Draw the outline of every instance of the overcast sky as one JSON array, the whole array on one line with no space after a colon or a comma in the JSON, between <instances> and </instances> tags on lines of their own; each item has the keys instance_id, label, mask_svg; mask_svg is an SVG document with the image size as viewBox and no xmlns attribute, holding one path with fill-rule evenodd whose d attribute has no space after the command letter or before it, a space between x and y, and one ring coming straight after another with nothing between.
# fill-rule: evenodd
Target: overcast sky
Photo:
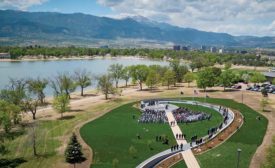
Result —
<instances>
[{"instance_id":1,"label":"overcast sky","mask_svg":"<svg viewBox=\"0 0 275 168\"><path fill-rule=\"evenodd\" d=\"M29 11L50 11L66 13L73 13L78 12L102 16L106 16L116 18L121 18L127 16L132 16L136 15L143 16L155 21L164 22L183 27L188 27L206 31L219 32L223 32L235 35L246 35L269 36L275 36L275 0L0 0L0 9L13 9Z\"/></svg>"}]
</instances>

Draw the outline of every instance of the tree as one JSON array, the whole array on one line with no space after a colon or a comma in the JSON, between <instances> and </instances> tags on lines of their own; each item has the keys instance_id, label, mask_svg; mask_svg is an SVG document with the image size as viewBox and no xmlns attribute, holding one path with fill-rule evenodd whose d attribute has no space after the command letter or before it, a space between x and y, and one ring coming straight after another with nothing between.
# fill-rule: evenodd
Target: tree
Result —
<instances>
[{"instance_id":1,"label":"tree","mask_svg":"<svg viewBox=\"0 0 275 168\"><path fill-rule=\"evenodd\" d=\"M142 90L142 84L146 81L149 71L148 67L145 65L135 65L137 66L132 66L131 69L131 75L133 79L134 80L138 82L140 87L140 90Z\"/></svg>"},{"instance_id":2,"label":"tree","mask_svg":"<svg viewBox=\"0 0 275 168\"><path fill-rule=\"evenodd\" d=\"M215 86L216 83L217 85L217 81L219 77L219 72L217 68L208 67L203 69L202 69L198 72L197 79L197 85L199 88L203 88L205 92L207 87L211 87Z\"/></svg>"},{"instance_id":3,"label":"tree","mask_svg":"<svg viewBox=\"0 0 275 168\"><path fill-rule=\"evenodd\" d=\"M184 76L184 81L188 83L188 87L190 87L190 83L194 81L195 79L195 77L193 73L189 72L187 72Z\"/></svg>"},{"instance_id":4,"label":"tree","mask_svg":"<svg viewBox=\"0 0 275 168\"><path fill-rule=\"evenodd\" d=\"M50 81L50 84L54 91L56 96L64 93L70 98L70 93L72 93L76 88L76 82L74 81L72 76L68 73L64 73L62 74L60 73Z\"/></svg>"},{"instance_id":5,"label":"tree","mask_svg":"<svg viewBox=\"0 0 275 168\"><path fill-rule=\"evenodd\" d=\"M25 112L30 112L32 113L32 117L34 121L36 119L36 115L37 109L39 105L39 100L35 99L30 96L25 99L24 100L24 108Z\"/></svg>"},{"instance_id":6,"label":"tree","mask_svg":"<svg viewBox=\"0 0 275 168\"><path fill-rule=\"evenodd\" d=\"M183 76L188 72L188 68L184 65L180 65L180 60L176 59L177 60L174 60L170 62L170 66L174 72L175 73L176 81L177 82L182 82Z\"/></svg>"},{"instance_id":7,"label":"tree","mask_svg":"<svg viewBox=\"0 0 275 168\"><path fill-rule=\"evenodd\" d=\"M134 158L136 158L137 150L134 146L130 146L129 149L129 154Z\"/></svg>"},{"instance_id":8,"label":"tree","mask_svg":"<svg viewBox=\"0 0 275 168\"><path fill-rule=\"evenodd\" d=\"M31 125L31 129L29 131L29 138L30 136L29 140L31 141L33 151L33 155L36 156L37 156L37 145L36 147L37 142L36 137L36 133L37 121L30 124Z\"/></svg>"},{"instance_id":9,"label":"tree","mask_svg":"<svg viewBox=\"0 0 275 168\"><path fill-rule=\"evenodd\" d=\"M121 64L112 64L109 68L108 70L110 74L115 81L116 88L118 88L118 84L120 79L122 79L123 73L123 65Z\"/></svg>"},{"instance_id":10,"label":"tree","mask_svg":"<svg viewBox=\"0 0 275 168\"><path fill-rule=\"evenodd\" d=\"M270 103L269 102L267 98L262 98L260 102L260 105L262 109L262 111L265 111L266 106Z\"/></svg>"},{"instance_id":11,"label":"tree","mask_svg":"<svg viewBox=\"0 0 275 168\"><path fill-rule=\"evenodd\" d=\"M26 81L23 79L10 79L9 85L7 89L1 90L0 95L0 99L2 99L12 104L14 104L23 109L23 101L26 96ZM14 122L17 122L15 119Z\"/></svg>"},{"instance_id":12,"label":"tree","mask_svg":"<svg viewBox=\"0 0 275 168\"><path fill-rule=\"evenodd\" d=\"M52 105L55 110L59 113L61 114L61 118L63 118L63 113L70 110L69 104L70 102L69 97L65 94L61 94L59 95L54 97L54 100Z\"/></svg>"},{"instance_id":13,"label":"tree","mask_svg":"<svg viewBox=\"0 0 275 168\"><path fill-rule=\"evenodd\" d=\"M248 83L250 80L250 75L247 73L245 73L241 75L241 79L245 82Z\"/></svg>"},{"instance_id":14,"label":"tree","mask_svg":"<svg viewBox=\"0 0 275 168\"><path fill-rule=\"evenodd\" d=\"M164 85L167 85L169 91L170 87L170 84L171 86L174 82L175 84L175 73L171 70L168 69L165 73L162 79L162 81Z\"/></svg>"},{"instance_id":15,"label":"tree","mask_svg":"<svg viewBox=\"0 0 275 168\"><path fill-rule=\"evenodd\" d=\"M124 67L123 70L122 79L126 80L125 81L125 85L127 88L128 84L129 79L130 81L131 75L131 67Z\"/></svg>"},{"instance_id":16,"label":"tree","mask_svg":"<svg viewBox=\"0 0 275 168\"><path fill-rule=\"evenodd\" d=\"M146 84L152 91L153 87L154 87L159 83L160 79L160 75L154 70L150 70L146 80Z\"/></svg>"},{"instance_id":17,"label":"tree","mask_svg":"<svg viewBox=\"0 0 275 168\"><path fill-rule=\"evenodd\" d=\"M229 87L233 85L234 84L236 75L235 74L232 70L226 70L222 72L219 78L220 83L223 85L225 91L226 87Z\"/></svg>"},{"instance_id":18,"label":"tree","mask_svg":"<svg viewBox=\"0 0 275 168\"><path fill-rule=\"evenodd\" d=\"M45 103L44 98L45 100L45 95L44 91L48 84L48 81L45 79L40 79L39 77L35 79L29 79L27 82L28 85L27 86L29 92L36 96L37 96L37 97L40 102L40 104L44 104Z\"/></svg>"},{"instance_id":19,"label":"tree","mask_svg":"<svg viewBox=\"0 0 275 168\"><path fill-rule=\"evenodd\" d=\"M6 101L2 100L0 100L0 124L6 133L9 133L11 129L12 125L12 122L13 120L15 125L16 124L18 123L20 119L20 115L19 115L21 108L16 105ZM17 122L15 122L16 119Z\"/></svg>"},{"instance_id":20,"label":"tree","mask_svg":"<svg viewBox=\"0 0 275 168\"><path fill-rule=\"evenodd\" d=\"M78 141L76 136L73 132L73 134L67 147L65 151L65 156L66 162L71 163L69 164L74 164L74 167L76 167L76 163L80 163L84 161L85 161L85 156L84 158L82 151L82 147L81 145Z\"/></svg>"},{"instance_id":21,"label":"tree","mask_svg":"<svg viewBox=\"0 0 275 168\"><path fill-rule=\"evenodd\" d=\"M232 64L231 62L226 62L224 66L224 67L225 70L229 70L231 68Z\"/></svg>"},{"instance_id":22,"label":"tree","mask_svg":"<svg viewBox=\"0 0 275 168\"><path fill-rule=\"evenodd\" d=\"M81 96L84 96L84 88L86 88L92 84L91 82L92 78L91 80L91 74L89 72L88 73L86 69L82 69L84 70L79 70L75 71L75 80L77 85L80 86L81 90Z\"/></svg>"},{"instance_id":23,"label":"tree","mask_svg":"<svg viewBox=\"0 0 275 168\"><path fill-rule=\"evenodd\" d=\"M261 73L260 72L257 72L253 73L252 77L250 79L251 82L254 83L261 83L266 81L266 80L265 76Z\"/></svg>"},{"instance_id":24,"label":"tree","mask_svg":"<svg viewBox=\"0 0 275 168\"><path fill-rule=\"evenodd\" d=\"M105 96L106 101L108 99L108 95L111 94L115 94L116 90L113 86L112 81L112 79L110 75L102 75L102 76L98 78L98 83L97 87L99 91L100 90Z\"/></svg>"},{"instance_id":25,"label":"tree","mask_svg":"<svg viewBox=\"0 0 275 168\"><path fill-rule=\"evenodd\" d=\"M151 70L153 70L157 72L160 76L164 76L165 72L170 68L168 66L154 65L150 65L148 68Z\"/></svg>"}]
</instances>

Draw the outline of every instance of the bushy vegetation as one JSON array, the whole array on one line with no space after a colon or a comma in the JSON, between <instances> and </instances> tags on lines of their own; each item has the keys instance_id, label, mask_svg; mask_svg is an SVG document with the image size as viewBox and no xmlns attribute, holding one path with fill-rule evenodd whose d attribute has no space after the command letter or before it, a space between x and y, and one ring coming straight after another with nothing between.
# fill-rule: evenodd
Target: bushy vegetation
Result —
<instances>
[{"instance_id":1,"label":"bushy vegetation","mask_svg":"<svg viewBox=\"0 0 275 168\"><path fill-rule=\"evenodd\" d=\"M162 59L166 57L174 59L183 59L188 60L192 62L190 65L191 69L196 68L200 69L201 67L214 65L216 63L220 64L224 64L230 62L235 65L263 66L271 65L268 59L259 57L254 54L242 54L228 53L222 54L205 52L201 51L177 51L165 49L124 49L102 48L90 48L68 47L51 47L31 46L26 47L0 47L0 52L9 52L14 60L15 59L25 56L41 56L46 59L51 56L62 58L64 57L77 56L93 56L95 55L104 56L108 54L112 56L142 56L150 58Z\"/></svg>"}]
</instances>

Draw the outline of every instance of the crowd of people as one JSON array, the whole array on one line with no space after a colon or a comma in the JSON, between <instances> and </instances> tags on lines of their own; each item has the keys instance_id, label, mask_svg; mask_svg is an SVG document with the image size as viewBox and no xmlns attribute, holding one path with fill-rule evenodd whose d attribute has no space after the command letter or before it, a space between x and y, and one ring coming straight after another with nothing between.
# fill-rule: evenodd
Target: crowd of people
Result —
<instances>
[{"instance_id":1,"label":"crowd of people","mask_svg":"<svg viewBox=\"0 0 275 168\"><path fill-rule=\"evenodd\" d=\"M143 110L141 115L138 121L140 123L167 123L168 121L168 119L164 110L158 110L150 109L146 109L144 110Z\"/></svg>"},{"instance_id":2,"label":"crowd of people","mask_svg":"<svg viewBox=\"0 0 275 168\"><path fill-rule=\"evenodd\" d=\"M184 134L176 134L175 137L176 135L176 139L181 140L181 139L185 139L186 135Z\"/></svg>"},{"instance_id":3,"label":"crowd of people","mask_svg":"<svg viewBox=\"0 0 275 168\"><path fill-rule=\"evenodd\" d=\"M201 112L195 112L187 108L181 107L173 111L173 114L178 124L179 123L187 123L196 121L209 120L211 119L212 115L210 114L211 115Z\"/></svg>"},{"instance_id":4,"label":"crowd of people","mask_svg":"<svg viewBox=\"0 0 275 168\"><path fill-rule=\"evenodd\" d=\"M183 144L177 145L179 144L171 146L171 152L178 151L179 150L183 150Z\"/></svg>"}]
</instances>

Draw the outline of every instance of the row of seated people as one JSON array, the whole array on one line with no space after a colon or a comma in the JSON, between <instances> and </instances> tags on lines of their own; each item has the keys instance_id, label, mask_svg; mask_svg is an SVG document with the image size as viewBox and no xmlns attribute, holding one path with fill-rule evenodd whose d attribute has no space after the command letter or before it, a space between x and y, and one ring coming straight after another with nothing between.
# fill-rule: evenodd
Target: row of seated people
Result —
<instances>
[{"instance_id":1,"label":"row of seated people","mask_svg":"<svg viewBox=\"0 0 275 168\"><path fill-rule=\"evenodd\" d=\"M181 107L173 111L173 114L175 118L178 123L186 123L190 122L206 120L210 120L212 116L210 113L210 115L202 112L195 112L187 108Z\"/></svg>"},{"instance_id":2,"label":"row of seated people","mask_svg":"<svg viewBox=\"0 0 275 168\"><path fill-rule=\"evenodd\" d=\"M143 110L141 115L139 119L138 120L139 123L164 123L168 122L168 118L167 117L164 110L156 110L150 109L146 109L144 110Z\"/></svg>"}]
</instances>

